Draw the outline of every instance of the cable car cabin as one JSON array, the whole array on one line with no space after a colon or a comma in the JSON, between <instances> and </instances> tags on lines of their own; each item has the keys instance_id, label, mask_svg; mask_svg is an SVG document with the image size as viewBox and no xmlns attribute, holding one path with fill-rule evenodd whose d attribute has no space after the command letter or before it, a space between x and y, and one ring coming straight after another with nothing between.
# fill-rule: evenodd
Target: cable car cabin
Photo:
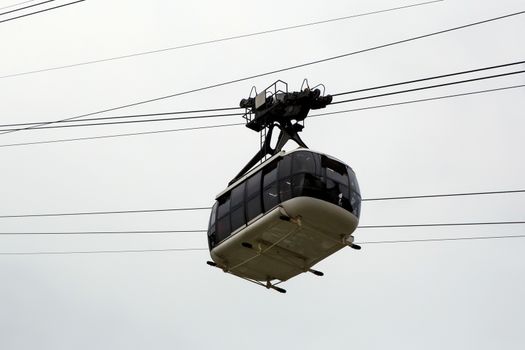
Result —
<instances>
[{"instance_id":1,"label":"cable car cabin","mask_svg":"<svg viewBox=\"0 0 525 350\"><path fill-rule=\"evenodd\" d=\"M357 181L353 170L342 162L331 157L305 148L300 148L289 152L281 151L236 181L216 197L209 222L208 235L210 253L213 260L210 264L221 268L225 271L256 283L284 292L282 288L274 287L272 280L285 281L303 272L312 272L318 275L323 274L310 268L318 262L346 246L359 247L353 244L353 233L357 226L360 212L361 198Z\"/></svg>"}]
</instances>

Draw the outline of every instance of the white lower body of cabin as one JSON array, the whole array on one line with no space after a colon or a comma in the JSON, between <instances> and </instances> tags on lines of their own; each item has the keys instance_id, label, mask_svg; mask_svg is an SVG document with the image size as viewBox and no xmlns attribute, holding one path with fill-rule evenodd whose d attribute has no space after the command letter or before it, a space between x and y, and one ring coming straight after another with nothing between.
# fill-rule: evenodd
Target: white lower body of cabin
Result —
<instances>
[{"instance_id":1,"label":"white lower body of cabin","mask_svg":"<svg viewBox=\"0 0 525 350\"><path fill-rule=\"evenodd\" d=\"M352 234L358 225L358 218L348 211L334 204L319 199L308 197L296 197L281 203L267 213L239 229L211 250L211 257L217 265L225 271L243 278L266 282L274 280L285 281L301 273L306 272L313 266L320 261L353 242Z\"/></svg>"}]
</instances>

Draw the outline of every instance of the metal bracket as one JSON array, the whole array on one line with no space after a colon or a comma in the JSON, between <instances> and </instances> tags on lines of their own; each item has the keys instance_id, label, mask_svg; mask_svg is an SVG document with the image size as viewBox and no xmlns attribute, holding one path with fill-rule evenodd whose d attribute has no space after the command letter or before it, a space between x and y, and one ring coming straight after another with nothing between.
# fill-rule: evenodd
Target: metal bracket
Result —
<instances>
[{"instance_id":1,"label":"metal bracket","mask_svg":"<svg viewBox=\"0 0 525 350\"><path fill-rule=\"evenodd\" d=\"M301 88L306 85L305 89L298 92L288 92L288 85L284 82L279 80L252 98L250 93L250 98L241 100L240 107L246 108L245 118L247 127L253 130L261 133L261 148L244 167L240 171L229 184L230 185L241 177L259 162L264 160L267 155L272 156L280 152L286 143L291 140L295 141L301 147L308 148L300 137L298 133L302 131L304 127L304 120L311 109L320 109L325 107L332 102L332 96L328 95L324 97L319 89L310 90L306 78ZM271 147L273 131L276 126L280 129L278 139L275 147ZM284 85L284 90L279 89L279 85Z\"/></svg>"}]
</instances>

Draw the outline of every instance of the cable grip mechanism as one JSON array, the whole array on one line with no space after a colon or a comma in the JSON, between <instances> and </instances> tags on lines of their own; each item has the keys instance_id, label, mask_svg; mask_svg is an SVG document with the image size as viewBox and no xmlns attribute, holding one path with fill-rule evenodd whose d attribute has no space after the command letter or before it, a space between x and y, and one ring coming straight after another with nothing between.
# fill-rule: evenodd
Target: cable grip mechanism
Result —
<instances>
[{"instance_id":1,"label":"cable grip mechanism","mask_svg":"<svg viewBox=\"0 0 525 350\"><path fill-rule=\"evenodd\" d=\"M301 87L307 86L299 92L288 92L288 84L282 80L278 80L252 98L253 87L249 98L240 100L240 107L245 108L246 112L244 116L248 128L260 133L260 149L230 183L231 184L241 177L260 161L264 161L267 156L272 156L281 151L284 146L289 140L293 140L301 147L308 148L298 134L304 127L304 121L311 109L322 109L332 102L332 95L322 95L319 89L310 89L306 78ZM275 126L280 130L275 147L271 147L273 133ZM322 86L324 91L324 85L317 85Z\"/></svg>"}]
</instances>

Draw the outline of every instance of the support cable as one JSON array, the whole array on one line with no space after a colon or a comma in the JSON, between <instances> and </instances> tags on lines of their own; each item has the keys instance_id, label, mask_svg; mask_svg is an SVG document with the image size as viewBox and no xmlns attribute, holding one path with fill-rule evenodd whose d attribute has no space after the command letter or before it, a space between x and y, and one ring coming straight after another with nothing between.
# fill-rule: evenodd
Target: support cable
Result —
<instances>
[{"instance_id":1,"label":"support cable","mask_svg":"<svg viewBox=\"0 0 525 350\"><path fill-rule=\"evenodd\" d=\"M178 252L201 251L208 251L208 248L192 247L186 248L175 248L153 249L139 249L117 250L106 250L84 251L44 251L22 252L0 252L0 256L32 255L62 255L85 254L104 254L127 253L137 253L160 252ZM510 239L521 238L525 238L525 234L521 234L517 235L480 236L455 237L453 238L435 238L421 239L399 240L370 241L356 242L360 245L375 244L391 244L408 243L435 242L456 241L479 240Z\"/></svg>"},{"instance_id":2,"label":"support cable","mask_svg":"<svg viewBox=\"0 0 525 350\"><path fill-rule=\"evenodd\" d=\"M246 124L244 123L232 123L212 125L195 127L168 129L151 131L141 132L128 133L116 134L97 136L91 136L74 138L62 139L39 141L18 143L6 144L1 144L0 148L9 147L15 147L32 145L41 144L47 144L67 142L82 141L90 140L107 139L113 138L146 135L168 133L184 131L192 131L199 130L220 128L225 127L239 126L243 126Z\"/></svg>"},{"instance_id":3,"label":"support cable","mask_svg":"<svg viewBox=\"0 0 525 350\"><path fill-rule=\"evenodd\" d=\"M28 3L36 1L37 0L27 0L29 1L25 1L9 5L1 7L0 6L0 10L1 10L14 7L22 5Z\"/></svg>"},{"instance_id":4,"label":"support cable","mask_svg":"<svg viewBox=\"0 0 525 350\"><path fill-rule=\"evenodd\" d=\"M395 95L406 93L419 91L436 88L478 81L490 79L503 77L512 75L525 73L525 70L520 70L518 71L510 72L487 76L474 78L463 80L432 85L403 90L367 96L350 99L339 101L332 102L331 105L353 102L364 100Z\"/></svg>"},{"instance_id":5,"label":"support cable","mask_svg":"<svg viewBox=\"0 0 525 350\"><path fill-rule=\"evenodd\" d=\"M0 131L9 131L32 130L59 129L58 128L86 127L98 126L142 123L161 122L183 120L203 119L216 118L230 117L235 116L237 117L245 115L245 113L226 113L222 114L204 115L194 116L176 117L162 118L148 119L116 121L97 123L74 124L64 125L58 125L42 126L37 128L27 129L18 128L12 129L0 129ZM168 115L171 113L152 113L148 115ZM131 118L128 116L124 116L120 117L109 117L109 119L120 118ZM77 121L86 121L84 120L74 120Z\"/></svg>"},{"instance_id":6,"label":"support cable","mask_svg":"<svg viewBox=\"0 0 525 350\"><path fill-rule=\"evenodd\" d=\"M520 11L484 20L433 32L396 41L342 54L287 67L232 80L227 81L206 86L185 91L149 99L109 108L75 116L35 126L28 127L19 131L36 128L40 126L51 124L60 121L66 121L127 108L150 103L185 95L206 90L224 86L265 76L283 72L322 63L347 57L358 54L372 51L426 38L467 28L505 19L525 14L525 11ZM7 131L0 134L0 135L15 132L17 131Z\"/></svg>"},{"instance_id":7,"label":"support cable","mask_svg":"<svg viewBox=\"0 0 525 350\"><path fill-rule=\"evenodd\" d=\"M363 245L370 244L384 244L407 243L430 242L458 241L473 240L484 240L503 239L520 238L524 238L525 235L521 234L522 235L512 235L490 236L476 236L464 237L442 238L416 239L404 240L395 240L373 241L366 241L357 243Z\"/></svg>"},{"instance_id":8,"label":"support cable","mask_svg":"<svg viewBox=\"0 0 525 350\"><path fill-rule=\"evenodd\" d=\"M440 227L463 226L474 226L497 225L506 225L521 224L525 224L525 221L500 221L498 222L475 222L453 223L433 223L411 224L406 224L384 225L366 225L358 226L358 228L363 229L374 229L397 228L406 228L429 227Z\"/></svg>"},{"instance_id":9,"label":"support cable","mask_svg":"<svg viewBox=\"0 0 525 350\"><path fill-rule=\"evenodd\" d=\"M334 94L330 94L334 97L350 94L359 93L373 90L386 88L409 84L417 83L432 80L451 77L453 76L462 75L478 72L508 67L516 65L524 64L525 60L522 60L508 63L490 66L467 70L457 72L438 75L411 80L400 82L365 88L343 92Z\"/></svg>"},{"instance_id":10,"label":"support cable","mask_svg":"<svg viewBox=\"0 0 525 350\"><path fill-rule=\"evenodd\" d=\"M56 1L54 0L47 0L42 2L30 5L12 10L0 13L0 17L1 16L11 13L19 11L30 8L41 5L51 2Z\"/></svg>"},{"instance_id":11,"label":"support cable","mask_svg":"<svg viewBox=\"0 0 525 350\"><path fill-rule=\"evenodd\" d=\"M382 197L370 198L365 198L361 201L381 201L398 200L421 199L435 198L458 197L469 196L492 195L496 195L518 193L524 193L525 191L524 189L520 189L516 190L511 190L491 191L469 192L464 192L462 193L458 192L454 193L436 194L419 195L403 196Z\"/></svg>"},{"instance_id":12,"label":"support cable","mask_svg":"<svg viewBox=\"0 0 525 350\"><path fill-rule=\"evenodd\" d=\"M325 20L290 26L278 28L257 32L210 40L182 45L141 52L95 60L81 62L65 65L39 69L35 70L16 73L0 76L0 79L39 73L70 68L118 60L147 55L188 48L197 46L201 46L219 42L223 42L278 32L301 28L339 21L360 17L383 13L416 7L444 1L445 0L434 0L381 10L347 16Z\"/></svg>"},{"instance_id":13,"label":"support cable","mask_svg":"<svg viewBox=\"0 0 525 350\"><path fill-rule=\"evenodd\" d=\"M167 129L152 131L129 133L104 135L62 139L28 142L5 144L0 144L0 148L9 147L15 147L42 144L47 144L67 142L112 138L145 135L176 132L218 128L236 126L244 126L246 123L230 123L228 124L223 124L195 127L171 129ZM310 116L308 118L346 113L373 109L390 107L409 104L439 100L486 93L501 91L525 87L525 84L498 88L448 95L426 98L379 105L370 106L352 109L316 114Z\"/></svg>"},{"instance_id":14,"label":"support cable","mask_svg":"<svg viewBox=\"0 0 525 350\"><path fill-rule=\"evenodd\" d=\"M128 120L121 121L121 119L135 118L149 116L162 116L200 112L197 110L194 111L180 111L142 114L115 116L64 121L57 122L49 121L44 122L24 123L6 124L0 125L0 128L5 127L10 127L32 125L53 124L74 123L90 121L109 120L119 119L120 121L101 122L91 123L62 125L40 126L37 128L26 128L0 129L0 131L40 130L49 129L79 127L112 125L136 123L173 121L180 120L203 119L239 116L245 115L245 113L229 113L179 117L161 118L152 119ZM332 102L331 105L347 103L389 96L425 90L478 81L525 73L525 69L518 71L510 72L480 77L426 86L374 95L365 96L341 101ZM204 110L199 110L203 112L233 110L240 109L240 107L230 107L226 108L220 108ZM328 115L329 113L318 114L312 116ZM370 90L376 88L369 88L363 90Z\"/></svg>"},{"instance_id":15,"label":"support cable","mask_svg":"<svg viewBox=\"0 0 525 350\"><path fill-rule=\"evenodd\" d=\"M517 85L498 88L491 89L481 90L470 92L448 95L438 96L434 97L411 100L378 105L369 106L351 109L337 111L324 113L316 114L309 116L309 118L316 117L347 113L367 110L397 106L418 103L423 102L427 102L445 99L459 97L467 96L485 93L501 91L514 89L519 88L524 88L525 84L520 84L522 85Z\"/></svg>"},{"instance_id":16,"label":"support cable","mask_svg":"<svg viewBox=\"0 0 525 350\"><path fill-rule=\"evenodd\" d=\"M222 111L236 110L245 109L240 107L226 107L224 108L220 108L204 109L196 110L176 111L153 113L133 114L116 116L102 117L81 119L77 119L69 121L59 121L54 123L72 123L90 121L108 120L129 118L133 118L155 116L176 115L185 114L202 113ZM47 123L50 121L38 121L40 122L18 123L8 124L4 124L0 125L0 127L7 127L22 126L33 125ZM241 116L245 113L240 113Z\"/></svg>"},{"instance_id":17,"label":"support cable","mask_svg":"<svg viewBox=\"0 0 525 350\"><path fill-rule=\"evenodd\" d=\"M86 0L79 0L72 2L56 6L37 11L22 15L3 20L0 20L0 23L3 23L17 19L33 15L41 13L60 8L78 3L85 1Z\"/></svg>"},{"instance_id":18,"label":"support cable","mask_svg":"<svg viewBox=\"0 0 525 350\"><path fill-rule=\"evenodd\" d=\"M191 230L139 230L117 231L74 231L52 232L0 232L0 235L117 235L140 234L160 234L183 233L204 233L208 230L193 229Z\"/></svg>"},{"instance_id":19,"label":"support cable","mask_svg":"<svg viewBox=\"0 0 525 350\"><path fill-rule=\"evenodd\" d=\"M61 255L84 254L97 254L120 253L134 253L157 252L177 252L200 251L204 251L209 250L206 248L171 248L167 249L139 249L117 250L109 250L87 251L50 251L28 252L0 252L0 255Z\"/></svg>"},{"instance_id":20,"label":"support cable","mask_svg":"<svg viewBox=\"0 0 525 350\"><path fill-rule=\"evenodd\" d=\"M206 207L190 207L168 208L152 209L130 210L95 211L72 212L27 214L4 215L0 215L0 219L23 218L51 217L72 216L98 215L119 214L128 214L166 212L193 211L210 210L212 207ZM486 191L455 193L434 194L406 196L388 197L363 198L361 202L380 201L403 200L413 199L438 198L472 196L495 195L525 193L525 189L518 189L516 190Z\"/></svg>"},{"instance_id":21,"label":"support cable","mask_svg":"<svg viewBox=\"0 0 525 350\"><path fill-rule=\"evenodd\" d=\"M160 234L183 233L204 233L208 231L205 229L192 229L188 230L136 230L114 231L75 231L53 232L0 232L0 235L116 235L139 234ZM363 225L356 227L359 229L379 229L402 228L436 227L470 226L504 225L518 225L525 224L525 221L500 221L496 222L474 222L438 223L405 224L385 225Z\"/></svg>"}]
</instances>

